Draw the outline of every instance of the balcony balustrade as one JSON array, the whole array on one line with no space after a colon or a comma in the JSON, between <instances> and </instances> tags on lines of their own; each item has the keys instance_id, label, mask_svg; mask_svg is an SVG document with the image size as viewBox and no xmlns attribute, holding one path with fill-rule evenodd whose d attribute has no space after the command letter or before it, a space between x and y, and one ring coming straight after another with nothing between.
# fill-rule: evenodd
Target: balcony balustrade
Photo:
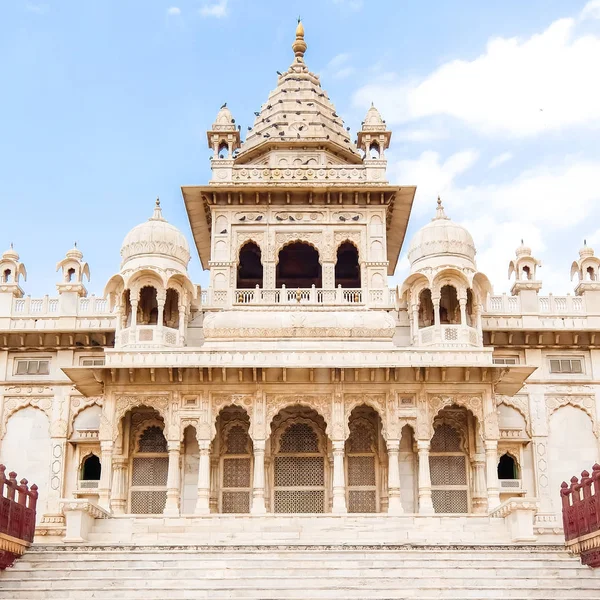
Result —
<instances>
[{"instance_id":1,"label":"balcony balustrade","mask_svg":"<svg viewBox=\"0 0 600 600\"><path fill-rule=\"evenodd\" d=\"M6 467L0 464L0 569L11 566L16 558L24 553L33 540L35 527L38 492L35 483L29 489L27 479L22 479L18 483L16 472L10 472L6 478Z\"/></svg>"},{"instance_id":2,"label":"balcony balustrade","mask_svg":"<svg viewBox=\"0 0 600 600\"><path fill-rule=\"evenodd\" d=\"M160 347L165 346L176 347L182 345L181 338L179 330L164 326L154 325L137 325L133 327L124 328L120 333L120 343L121 347Z\"/></svg>"},{"instance_id":3,"label":"balcony balustrade","mask_svg":"<svg viewBox=\"0 0 600 600\"><path fill-rule=\"evenodd\" d=\"M600 465L595 464L592 469L592 475L587 471L583 471L580 480L575 476L571 478L570 485L565 482L561 483L561 491L563 523L567 550L572 554L580 556L582 564L594 567L600 567Z\"/></svg>"},{"instance_id":4,"label":"balcony balustrade","mask_svg":"<svg viewBox=\"0 0 600 600\"><path fill-rule=\"evenodd\" d=\"M477 329L466 325L445 324L443 325L426 327L418 329L418 344L422 346L451 346L456 347L479 346L479 336Z\"/></svg>"}]
</instances>

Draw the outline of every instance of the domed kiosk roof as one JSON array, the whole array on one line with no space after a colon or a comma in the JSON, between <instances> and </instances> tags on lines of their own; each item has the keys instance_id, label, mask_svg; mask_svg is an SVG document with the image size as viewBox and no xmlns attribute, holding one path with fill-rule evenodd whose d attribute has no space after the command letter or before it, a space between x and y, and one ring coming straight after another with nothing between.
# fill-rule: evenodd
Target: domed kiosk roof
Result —
<instances>
[{"instance_id":1,"label":"domed kiosk roof","mask_svg":"<svg viewBox=\"0 0 600 600\"><path fill-rule=\"evenodd\" d=\"M188 243L182 232L176 227L165 220L160 207L160 202L157 198L153 216L147 221L134 227L125 237L121 248L122 268L130 261L137 258L145 258L149 256L174 260L186 269L190 259L190 252Z\"/></svg>"},{"instance_id":2,"label":"domed kiosk roof","mask_svg":"<svg viewBox=\"0 0 600 600\"><path fill-rule=\"evenodd\" d=\"M425 259L450 255L465 260L474 265L476 251L473 238L466 228L452 221L445 213L441 200L438 197L436 215L432 221L419 230L412 239L408 252L408 258L412 266L419 268Z\"/></svg>"}]
</instances>

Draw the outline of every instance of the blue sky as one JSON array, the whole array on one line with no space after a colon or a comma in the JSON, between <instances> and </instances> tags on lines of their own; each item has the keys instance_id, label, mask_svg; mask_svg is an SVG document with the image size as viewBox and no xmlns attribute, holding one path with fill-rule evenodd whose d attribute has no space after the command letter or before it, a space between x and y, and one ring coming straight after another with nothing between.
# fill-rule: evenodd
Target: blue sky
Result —
<instances>
[{"instance_id":1,"label":"blue sky","mask_svg":"<svg viewBox=\"0 0 600 600\"><path fill-rule=\"evenodd\" d=\"M179 186L206 183L210 176L205 132L225 100L244 131L276 82L276 72L289 66L296 16L302 14L308 46L306 60L354 132L372 99L394 132L388 157L391 182L419 186L408 236L432 216L439 192L451 217L467 225L476 239L479 268L488 274L498 292L508 289L507 266L522 236L543 262L544 292L570 292L569 267L585 237L600 250L600 77L600 1L542 0L487 2L464 0L322 0L316 1L160 0L0 0L0 247L14 244L29 272L24 291L35 296L55 293L55 265L76 240L90 266L93 279L87 289L98 294L119 266L119 247L128 229L150 216L156 195L161 198L165 216L192 240ZM195 282L207 284L194 251L190 271ZM407 262L403 259L392 283L406 275Z\"/></svg>"}]
</instances>

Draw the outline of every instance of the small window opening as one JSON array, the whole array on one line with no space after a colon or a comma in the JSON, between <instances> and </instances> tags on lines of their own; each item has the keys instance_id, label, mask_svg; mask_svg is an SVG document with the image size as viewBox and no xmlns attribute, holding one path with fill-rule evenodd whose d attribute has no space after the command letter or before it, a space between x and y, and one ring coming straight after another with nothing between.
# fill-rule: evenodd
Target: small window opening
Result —
<instances>
[{"instance_id":1,"label":"small window opening","mask_svg":"<svg viewBox=\"0 0 600 600\"><path fill-rule=\"evenodd\" d=\"M419 295L419 327L422 328L432 326L434 323L434 310L431 293L431 289L423 289Z\"/></svg>"},{"instance_id":2,"label":"small window opening","mask_svg":"<svg viewBox=\"0 0 600 600\"><path fill-rule=\"evenodd\" d=\"M337 251L337 261L335 267L335 287L341 286L343 288L361 288L361 277L358 251L355 245L350 242L344 242L339 247Z\"/></svg>"},{"instance_id":3,"label":"small window opening","mask_svg":"<svg viewBox=\"0 0 600 600\"><path fill-rule=\"evenodd\" d=\"M531 271L529 266L524 266L522 270L523 276L524 279L529 280L531 279Z\"/></svg>"},{"instance_id":4,"label":"small window opening","mask_svg":"<svg viewBox=\"0 0 600 600\"><path fill-rule=\"evenodd\" d=\"M378 143L376 142L372 142L369 148L369 157L372 159L379 159L380 157L380 148Z\"/></svg>"},{"instance_id":5,"label":"small window opening","mask_svg":"<svg viewBox=\"0 0 600 600\"><path fill-rule=\"evenodd\" d=\"M6 269L3 274L3 282L5 283L9 283L11 278L11 275L12 273L10 269Z\"/></svg>"},{"instance_id":6,"label":"small window opening","mask_svg":"<svg viewBox=\"0 0 600 600\"><path fill-rule=\"evenodd\" d=\"M502 480L512 480L519 479L519 475L518 466L516 460L510 454L506 453L500 457L498 465L498 478Z\"/></svg>"},{"instance_id":7,"label":"small window opening","mask_svg":"<svg viewBox=\"0 0 600 600\"><path fill-rule=\"evenodd\" d=\"M458 300L457 291L455 287L451 285L446 285L441 288L440 303L440 324L460 324L460 308Z\"/></svg>"},{"instance_id":8,"label":"small window opening","mask_svg":"<svg viewBox=\"0 0 600 600\"><path fill-rule=\"evenodd\" d=\"M85 458L82 465L81 476L81 481L99 481L101 477L101 464L100 460L97 456L92 454Z\"/></svg>"},{"instance_id":9,"label":"small window opening","mask_svg":"<svg viewBox=\"0 0 600 600\"><path fill-rule=\"evenodd\" d=\"M284 285L288 288L311 288L313 284L318 288L322 288L322 269L319 260L319 254L317 250L308 244L303 242L294 242L283 248L279 253L278 262L276 272L276 287L279 288Z\"/></svg>"},{"instance_id":10,"label":"small window opening","mask_svg":"<svg viewBox=\"0 0 600 600\"><path fill-rule=\"evenodd\" d=\"M591 267L588 267L586 271L587 275L587 280L592 281L596 281L597 278L596 275L594 267L590 266Z\"/></svg>"},{"instance_id":11,"label":"small window opening","mask_svg":"<svg viewBox=\"0 0 600 600\"><path fill-rule=\"evenodd\" d=\"M261 259L261 249L256 243L249 241L241 247L239 255L239 261L237 273L237 289L248 289L257 287L262 287L263 281L263 267Z\"/></svg>"},{"instance_id":12,"label":"small window opening","mask_svg":"<svg viewBox=\"0 0 600 600\"><path fill-rule=\"evenodd\" d=\"M66 274L66 278L67 282L72 282L76 272L74 268L69 268Z\"/></svg>"},{"instance_id":13,"label":"small window opening","mask_svg":"<svg viewBox=\"0 0 600 600\"><path fill-rule=\"evenodd\" d=\"M218 150L218 154L220 159L222 159L229 154L229 148L228 143L224 141L220 143Z\"/></svg>"}]
</instances>

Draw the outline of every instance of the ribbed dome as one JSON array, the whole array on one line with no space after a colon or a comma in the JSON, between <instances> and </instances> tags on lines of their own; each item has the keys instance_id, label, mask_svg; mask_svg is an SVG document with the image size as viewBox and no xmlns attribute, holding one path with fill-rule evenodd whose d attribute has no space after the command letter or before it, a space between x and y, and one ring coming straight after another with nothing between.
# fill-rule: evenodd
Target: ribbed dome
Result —
<instances>
[{"instance_id":1,"label":"ribbed dome","mask_svg":"<svg viewBox=\"0 0 600 600\"><path fill-rule=\"evenodd\" d=\"M157 200L153 215L149 220L135 227L126 235L121 248L122 266L128 261L134 258L148 256L161 256L172 259L180 263L186 269L190 259L190 252L188 243L182 232L163 218L159 200Z\"/></svg>"},{"instance_id":2,"label":"ribbed dome","mask_svg":"<svg viewBox=\"0 0 600 600\"><path fill-rule=\"evenodd\" d=\"M443 255L450 255L465 258L474 264L476 251L472 236L464 227L451 221L446 215L440 199L438 197L438 205L435 218L416 233L411 242L408 252L408 258L411 265L428 257Z\"/></svg>"}]
</instances>

